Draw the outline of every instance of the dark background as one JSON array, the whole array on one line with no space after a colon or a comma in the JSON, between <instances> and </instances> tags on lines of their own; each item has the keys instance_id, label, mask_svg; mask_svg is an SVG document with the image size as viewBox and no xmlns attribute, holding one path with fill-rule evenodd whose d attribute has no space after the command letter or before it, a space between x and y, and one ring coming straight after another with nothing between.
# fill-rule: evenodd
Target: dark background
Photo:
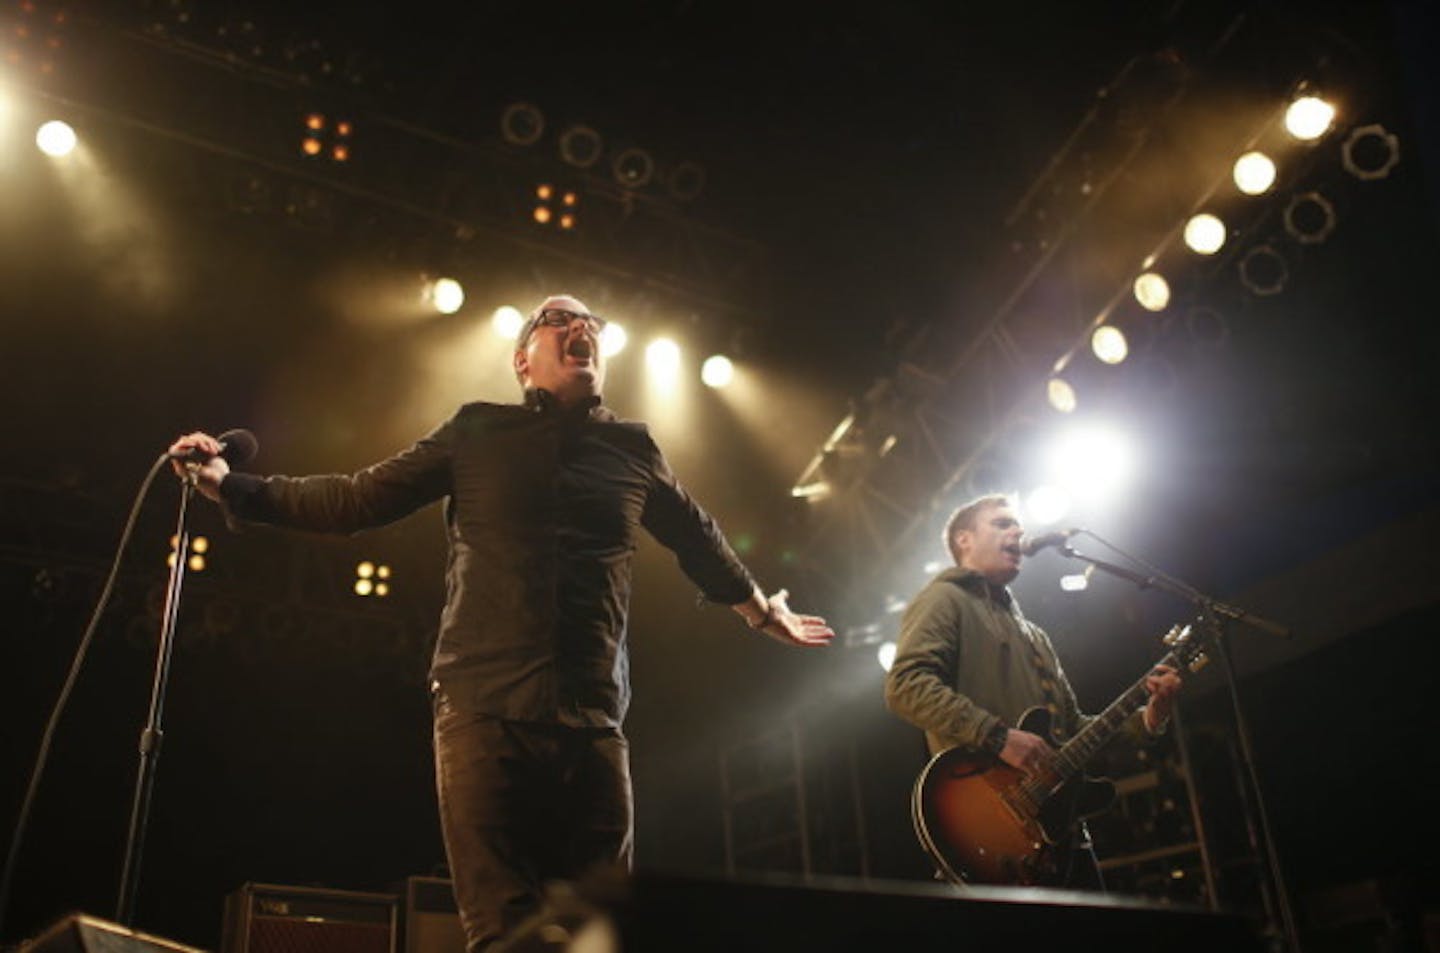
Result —
<instances>
[{"instance_id":1,"label":"dark background","mask_svg":"<svg viewBox=\"0 0 1440 953\"><path fill-rule=\"evenodd\" d=\"M1361 184L1339 170L1337 136L1323 142L1295 189L1324 189L1340 212L1329 242L1295 248L1284 293L1256 297L1236 281L1234 254L1186 287L1225 315L1222 344L1186 343L1180 318L1125 326L1176 371L1171 383L1077 366L1076 378L1139 438L1147 464L1128 496L1089 525L1175 574L1297 627L1284 649L1241 627L1232 634L1279 846L1301 911L1323 890L1373 881L1408 922L1436 904L1429 797L1436 593L1424 531L1435 525L1434 86L1417 4L835 4L756 8L700 3L304 6L225 3L73 5L53 73L33 72L34 48L6 68L12 104L0 140L0 340L4 732L0 817L15 817L39 740L145 468L178 432L246 425L261 439L258 472L350 471L405 445L466 399L512 399L503 346L474 333L493 307L569 289L632 327L631 346L612 364L611 404L653 424L682 479L717 517L767 587L789 586L794 606L827 614L843 637L824 653L791 652L752 637L722 608L701 609L667 553L646 542L638 557L631 630L636 698L629 723L638 803L638 864L663 871L725 867L721 758L766 731L799 724L809 761L816 871L924 881L929 872L908 825L908 789L923 761L920 738L884 711L868 625L893 626L883 600L924 582L906 566L942 557L928 535L867 574L851 573L820 513L788 500L789 487L874 379L919 356L959 352L1021 273L1045 228L1004 220L1127 62L1185 62L1198 91L1165 127L1163 148L1125 173L1134 208L1087 219L1070 258L1034 284L1023 309L1071 326L1124 281L1134 259L1104 260L1108 241L1184 218L1196 180L1230 155L1234 127L1308 75L1323 75L1346 99L1341 128L1378 121L1401 137L1403 161L1387 179ZM194 515L215 548L186 591L139 905L141 927L201 945L217 945L222 897L244 881L376 890L443 864L431 788L424 667L442 594L441 518L436 509L356 540L224 530L208 505ZM112 913L176 493L167 479L152 492L57 739L22 851L4 939L17 939L70 909ZM571 120L708 170L705 194L607 242L559 236L487 213L483 196L557 174L553 129ZM1154 636L1188 612L1177 600L1097 577L1083 599L1058 593L1059 556L1043 554L1017 586L1028 613L1050 631L1087 710L1098 710L1160 653ZM658 415L639 387L643 337L666 329L690 347L730 348L753 373L758 400L747 408L694 392L678 416ZM314 102L361 117L353 168L319 171L295 160L296 118ZM1233 731L1215 665L1196 680L1187 717L1198 759L1225 788ZM31 117L67 114L95 157L86 178L30 147ZM467 309L445 320L399 305L422 270L465 279ZM671 274L665 215L720 235L700 257L711 273ZM498 115L520 99L540 106L553 128L529 151L499 141ZM360 558L393 565L395 595L384 603L348 594ZM1215 837L1244 840L1233 798L1207 794ZM259 210L235 201L235 183L253 172L274 191ZM297 184L331 195L318 222L289 207ZM620 206L598 184L581 207L597 224ZM1274 212L1233 242L1285 241ZM1050 430L1042 420L1011 436L1015 461ZM1255 909L1243 872L1225 881L1230 905ZM1026 480L1018 466L998 471L1001 490ZM10 4L7 29L31 15Z\"/></svg>"}]
</instances>

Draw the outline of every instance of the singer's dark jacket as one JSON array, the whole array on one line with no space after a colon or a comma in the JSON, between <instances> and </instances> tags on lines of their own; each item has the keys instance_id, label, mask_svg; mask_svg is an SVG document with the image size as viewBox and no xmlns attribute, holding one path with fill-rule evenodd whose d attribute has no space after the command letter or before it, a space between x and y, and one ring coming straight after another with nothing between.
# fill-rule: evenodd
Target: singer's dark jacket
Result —
<instances>
[{"instance_id":1,"label":"singer's dark jacket","mask_svg":"<svg viewBox=\"0 0 1440 953\"><path fill-rule=\"evenodd\" d=\"M619 420L595 399L578 408L563 409L543 391L531 391L522 406L473 403L405 451L352 475L265 478L233 472L221 484L222 499L230 514L242 520L344 534L391 522L446 496L447 593L431 673L452 705L473 712L520 721L587 727L619 727L628 707L630 692L625 634L637 531L642 526L675 553L682 569L710 600L731 605L748 600L755 584L713 521L680 486L644 424Z\"/></svg>"}]
</instances>

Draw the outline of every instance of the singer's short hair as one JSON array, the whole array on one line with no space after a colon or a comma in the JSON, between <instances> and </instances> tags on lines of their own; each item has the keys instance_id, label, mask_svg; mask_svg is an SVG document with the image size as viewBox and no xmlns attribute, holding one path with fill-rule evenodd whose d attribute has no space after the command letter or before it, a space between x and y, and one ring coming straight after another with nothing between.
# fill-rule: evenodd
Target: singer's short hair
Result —
<instances>
[{"instance_id":1,"label":"singer's short hair","mask_svg":"<svg viewBox=\"0 0 1440 953\"><path fill-rule=\"evenodd\" d=\"M999 506L1015 506L1014 500L1008 495L1001 493L990 493L978 497L962 505L953 512L947 521L944 532L944 542L954 561L958 566L961 557L956 540L960 532L974 529L978 519L983 512Z\"/></svg>"}]
</instances>

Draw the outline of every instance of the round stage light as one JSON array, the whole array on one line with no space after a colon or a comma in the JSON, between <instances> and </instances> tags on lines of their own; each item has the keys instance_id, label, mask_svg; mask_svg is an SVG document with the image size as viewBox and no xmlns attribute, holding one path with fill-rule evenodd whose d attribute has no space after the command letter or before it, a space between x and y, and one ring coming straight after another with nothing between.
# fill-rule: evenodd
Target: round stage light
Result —
<instances>
[{"instance_id":1,"label":"round stage light","mask_svg":"<svg viewBox=\"0 0 1440 953\"><path fill-rule=\"evenodd\" d=\"M1400 160L1400 150L1398 138L1378 123L1354 128L1342 145L1342 165L1350 174L1363 181L1371 181L1386 178Z\"/></svg>"},{"instance_id":2,"label":"round stage light","mask_svg":"<svg viewBox=\"0 0 1440 953\"><path fill-rule=\"evenodd\" d=\"M457 280L449 278L442 278L435 281L431 289L431 299L435 308L439 313L448 315L458 312L464 304L465 297L462 285Z\"/></svg>"},{"instance_id":3,"label":"round stage light","mask_svg":"<svg viewBox=\"0 0 1440 953\"><path fill-rule=\"evenodd\" d=\"M1136 278L1133 285L1134 296L1139 304L1148 311L1155 312L1163 311L1168 305L1171 297L1171 290L1167 280L1160 273L1147 271Z\"/></svg>"},{"instance_id":4,"label":"round stage light","mask_svg":"<svg viewBox=\"0 0 1440 953\"><path fill-rule=\"evenodd\" d=\"M1242 283L1251 293L1262 297L1275 295L1282 291L1288 282L1288 267L1283 256L1271 245L1260 245L1251 249L1243 256L1238 265L1239 273Z\"/></svg>"},{"instance_id":5,"label":"round stage light","mask_svg":"<svg viewBox=\"0 0 1440 953\"><path fill-rule=\"evenodd\" d=\"M38 148L47 155L58 158L69 154L77 147L78 139L72 127L60 120L51 120L38 127L35 140Z\"/></svg>"},{"instance_id":6,"label":"round stage light","mask_svg":"<svg viewBox=\"0 0 1440 953\"><path fill-rule=\"evenodd\" d=\"M568 164L577 168L588 169L598 161L603 152L603 142L598 132L589 126L575 125L564 130L559 140L559 150L562 160Z\"/></svg>"},{"instance_id":7,"label":"round stage light","mask_svg":"<svg viewBox=\"0 0 1440 953\"><path fill-rule=\"evenodd\" d=\"M612 321L606 324L600 335L600 343L602 355L607 358L619 353L626 345L628 341L628 334L620 324Z\"/></svg>"},{"instance_id":8,"label":"round stage light","mask_svg":"<svg viewBox=\"0 0 1440 953\"><path fill-rule=\"evenodd\" d=\"M1241 156L1236 162L1233 169L1233 177L1237 188L1244 194L1255 196L1263 194L1272 187L1277 177L1277 169L1273 160L1262 152L1252 151Z\"/></svg>"},{"instance_id":9,"label":"round stage light","mask_svg":"<svg viewBox=\"0 0 1440 953\"><path fill-rule=\"evenodd\" d=\"M1127 440L1119 433L1106 428L1091 426L1070 432L1054 447L1051 459L1051 470L1070 493L1076 496L1096 500L1114 496L1129 484L1134 468L1133 451Z\"/></svg>"},{"instance_id":10,"label":"round stage light","mask_svg":"<svg viewBox=\"0 0 1440 953\"><path fill-rule=\"evenodd\" d=\"M1201 213L1192 217L1187 223L1184 230L1184 241L1189 248L1199 254L1210 255L1219 251L1225 243L1227 232L1225 225L1217 216L1209 213Z\"/></svg>"},{"instance_id":11,"label":"round stage light","mask_svg":"<svg viewBox=\"0 0 1440 953\"><path fill-rule=\"evenodd\" d=\"M525 317L516 307L505 305L496 309L492 315L492 327L498 336L508 340L516 340L525 322Z\"/></svg>"},{"instance_id":12,"label":"round stage light","mask_svg":"<svg viewBox=\"0 0 1440 953\"><path fill-rule=\"evenodd\" d=\"M1128 343L1124 334L1120 329L1110 325L1102 325L1093 332L1091 340L1092 351L1098 359L1107 364L1113 365L1123 362L1128 354Z\"/></svg>"},{"instance_id":13,"label":"round stage light","mask_svg":"<svg viewBox=\"0 0 1440 953\"><path fill-rule=\"evenodd\" d=\"M517 102L507 106L501 115L501 126L502 136L507 143L518 146L531 146L542 137L545 127L545 119L539 108L529 103Z\"/></svg>"},{"instance_id":14,"label":"round stage light","mask_svg":"<svg viewBox=\"0 0 1440 953\"><path fill-rule=\"evenodd\" d=\"M728 385L734 378L734 365L730 359L722 355L714 355L706 359L702 366L701 376L703 383L712 388L722 388Z\"/></svg>"},{"instance_id":15,"label":"round stage light","mask_svg":"<svg viewBox=\"0 0 1440 953\"><path fill-rule=\"evenodd\" d=\"M1324 196L1318 192L1311 191L1293 196L1283 212L1283 221L1287 232L1301 244L1321 244L1328 238L1336 226L1336 214L1333 204Z\"/></svg>"},{"instance_id":16,"label":"round stage light","mask_svg":"<svg viewBox=\"0 0 1440 953\"><path fill-rule=\"evenodd\" d=\"M672 379L678 375L681 356L679 346L669 338L657 338L646 347L646 362L647 368L653 376L661 380Z\"/></svg>"},{"instance_id":17,"label":"round stage light","mask_svg":"<svg viewBox=\"0 0 1440 953\"><path fill-rule=\"evenodd\" d=\"M1070 494L1062 488L1051 485L1042 485L1037 487L1022 499L1022 508L1026 521L1038 525L1050 525L1064 519L1070 511L1072 504Z\"/></svg>"},{"instance_id":18,"label":"round stage light","mask_svg":"<svg viewBox=\"0 0 1440 953\"><path fill-rule=\"evenodd\" d=\"M1074 388L1064 379L1058 376L1048 379L1046 387L1047 401L1054 410L1067 414L1074 412L1077 406L1077 398Z\"/></svg>"},{"instance_id":19,"label":"round stage light","mask_svg":"<svg viewBox=\"0 0 1440 953\"><path fill-rule=\"evenodd\" d=\"M1295 100L1288 108L1284 120L1285 126L1292 136L1303 141L1312 141L1321 137L1330 129L1336 114L1335 106L1317 96L1305 96Z\"/></svg>"}]
</instances>

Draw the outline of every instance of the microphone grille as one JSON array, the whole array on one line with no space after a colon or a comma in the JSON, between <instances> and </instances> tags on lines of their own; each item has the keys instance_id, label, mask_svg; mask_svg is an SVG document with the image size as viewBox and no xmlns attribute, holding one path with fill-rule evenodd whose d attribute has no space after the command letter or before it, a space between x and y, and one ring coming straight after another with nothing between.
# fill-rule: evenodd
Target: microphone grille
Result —
<instances>
[{"instance_id":1,"label":"microphone grille","mask_svg":"<svg viewBox=\"0 0 1440 953\"><path fill-rule=\"evenodd\" d=\"M221 456L233 467L248 463L258 453L258 441L251 431L244 429L233 429L221 434L218 439L223 445Z\"/></svg>"}]
</instances>

